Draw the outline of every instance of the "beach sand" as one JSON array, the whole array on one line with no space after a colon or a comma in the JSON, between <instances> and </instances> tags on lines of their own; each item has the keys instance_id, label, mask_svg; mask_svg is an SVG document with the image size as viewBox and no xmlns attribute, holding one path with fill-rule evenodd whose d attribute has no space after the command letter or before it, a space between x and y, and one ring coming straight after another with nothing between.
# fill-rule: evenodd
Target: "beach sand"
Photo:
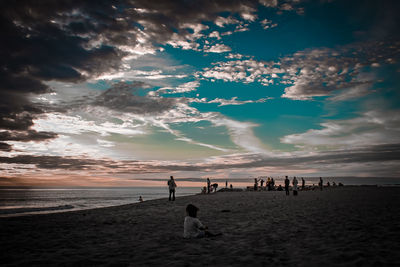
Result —
<instances>
[{"instance_id":1,"label":"beach sand","mask_svg":"<svg viewBox=\"0 0 400 267\"><path fill-rule=\"evenodd\" d=\"M174 202L162 199L122 206L81 211L8 218L0 218L0 245L1 249L0 264L4 266L22 265L27 266L42 265L85 266L96 265L119 266L264 266L288 265L293 266L400 266L400 188L392 187L366 187L339 187L321 191L300 191L298 196L285 196L285 192L220 192L215 194L180 197ZM185 208L189 202L199 207L198 217L213 232L223 232L222 236L199 239L182 239Z\"/></svg>"}]
</instances>

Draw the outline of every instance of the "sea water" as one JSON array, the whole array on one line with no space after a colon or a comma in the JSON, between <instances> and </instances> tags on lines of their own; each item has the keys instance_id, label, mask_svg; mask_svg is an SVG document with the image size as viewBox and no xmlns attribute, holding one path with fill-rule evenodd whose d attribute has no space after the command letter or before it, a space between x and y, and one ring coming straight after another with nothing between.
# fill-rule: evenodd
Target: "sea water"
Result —
<instances>
[{"instance_id":1,"label":"sea water","mask_svg":"<svg viewBox=\"0 0 400 267\"><path fill-rule=\"evenodd\" d=\"M168 198L169 193L167 187L134 187L132 188L85 188L63 189L0 189L0 217L9 217L33 214L50 213L66 211L89 209L121 205L135 203L139 202L140 195L144 201L153 199ZM176 197L196 194L201 192L199 187L181 187L176 192Z\"/></svg>"}]
</instances>

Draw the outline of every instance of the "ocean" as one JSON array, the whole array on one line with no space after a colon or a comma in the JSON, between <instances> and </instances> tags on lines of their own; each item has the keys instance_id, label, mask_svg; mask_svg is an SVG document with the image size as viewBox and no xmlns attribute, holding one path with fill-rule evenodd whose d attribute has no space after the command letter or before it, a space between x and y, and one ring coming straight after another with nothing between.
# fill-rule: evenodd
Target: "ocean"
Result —
<instances>
[{"instance_id":1,"label":"ocean","mask_svg":"<svg viewBox=\"0 0 400 267\"><path fill-rule=\"evenodd\" d=\"M0 217L11 217L24 215L50 213L97 208L121 205L135 203L139 202L139 196L142 196L144 201L149 200L163 198L168 198L169 193L167 187L134 187L130 188L85 188L63 189L0 189ZM176 197L196 194L201 192L199 187L181 187L176 192Z\"/></svg>"}]
</instances>

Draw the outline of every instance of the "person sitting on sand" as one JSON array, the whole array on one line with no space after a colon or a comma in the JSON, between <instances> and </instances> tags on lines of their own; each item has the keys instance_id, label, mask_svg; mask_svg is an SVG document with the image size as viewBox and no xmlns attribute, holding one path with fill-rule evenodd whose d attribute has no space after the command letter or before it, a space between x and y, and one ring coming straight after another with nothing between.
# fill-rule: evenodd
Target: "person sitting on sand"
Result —
<instances>
[{"instance_id":1,"label":"person sitting on sand","mask_svg":"<svg viewBox=\"0 0 400 267\"><path fill-rule=\"evenodd\" d=\"M277 189L277 191L283 191L283 189L281 185L279 185Z\"/></svg>"},{"instance_id":2,"label":"person sitting on sand","mask_svg":"<svg viewBox=\"0 0 400 267\"><path fill-rule=\"evenodd\" d=\"M186 208L186 213L187 215L184 220L184 230L183 237L186 238L195 238L210 237L220 235L222 234L213 234L207 230L208 228L207 226L203 225L199 219L197 217L197 213L199 209L195 206L191 204L188 204Z\"/></svg>"},{"instance_id":3,"label":"person sitting on sand","mask_svg":"<svg viewBox=\"0 0 400 267\"><path fill-rule=\"evenodd\" d=\"M143 202L143 200L142 196L139 196L139 202Z\"/></svg>"},{"instance_id":4,"label":"person sitting on sand","mask_svg":"<svg viewBox=\"0 0 400 267\"><path fill-rule=\"evenodd\" d=\"M288 178L288 177L287 175L284 181L285 183L285 189L286 195L289 195L289 186L290 182Z\"/></svg>"},{"instance_id":5,"label":"person sitting on sand","mask_svg":"<svg viewBox=\"0 0 400 267\"><path fill-rule=\"evenodd\" d=\"M171 201L171 194L172 196L172 201L175 201L175 189L177 186L174 180L173 176L170 176L170 180L168 181L169 193L169 201Z\"/></svg>"}]
</instances>

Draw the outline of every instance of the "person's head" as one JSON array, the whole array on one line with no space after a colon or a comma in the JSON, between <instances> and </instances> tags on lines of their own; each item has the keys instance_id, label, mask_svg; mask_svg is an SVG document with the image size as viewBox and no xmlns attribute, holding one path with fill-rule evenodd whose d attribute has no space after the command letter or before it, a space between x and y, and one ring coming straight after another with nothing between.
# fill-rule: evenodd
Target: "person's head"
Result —
<instances>
[{"instance_id":1,"label":"person's head","mask_svg":"<svg viewBox=\"0 0 400 267\"><path fill-rule=\"evenodd\" d=\"M173 176L170 176L170 179L173 180L174 179Z\"/></svg>"},{"instance_id":2,"label":"person's head","mask_svg":"<svg viewBox=\"0 0 400 267\"><path fill-rule=\"evenodd\" d=\"M186 208L186 212L188 216L196 218L194 217L197 217L197 211L200 209L195 206L191 204L188 204Z\"/></svg>"},{"instance_id":3,"label":"person's head","mask_svg":"<svg viewBox=\"0 0 400 267\"><path fill-rule=\"evenodd\" d=\"M288 176L284 176L286 177L287 180L288 178Z\"/></svg>"}]
</instances>

